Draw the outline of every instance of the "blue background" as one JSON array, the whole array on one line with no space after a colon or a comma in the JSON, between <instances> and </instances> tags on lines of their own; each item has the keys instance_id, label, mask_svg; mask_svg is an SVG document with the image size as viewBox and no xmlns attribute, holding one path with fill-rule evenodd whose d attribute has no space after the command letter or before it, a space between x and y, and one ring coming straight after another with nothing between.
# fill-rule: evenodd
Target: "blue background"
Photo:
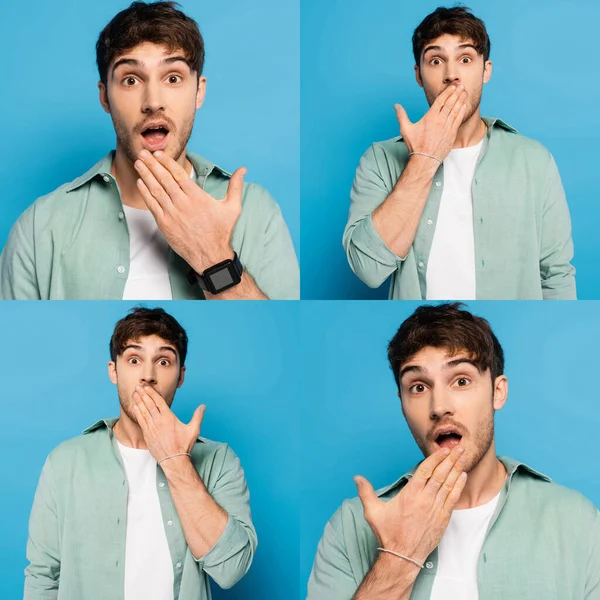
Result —
<instances>
[{"instance_id":1,"label":"blue background","mask_svg":"<svg viewBox=\"0 0 600 600\"><path fill-rule=\"evenodd\" d=\"M420 303L379 303L353 301L303 304L304 387L302 413L301 507L302 514L300 578L304 593L319 540L327 521L345 498L357 496L352 476L362 474L377 488L391 484L423 458L403 418L394 380L387 361L386 347L401 323ZM496 413L496 452L523 461L563 485L577 489L600 507L600 485L597 442L600 419L598 408L598 340L600 336L600 308L598 303L481 302L468 304L472 312L488 319L505 352L509 392L506 406Z\"/></svg>"},{"instance_id":2,"label":"blue background","mask_svg":"<svg viewBox=\"0 0 600 600\"><path fill-rule=\"evenodd\" d=\"M97 86L99 78L95 62L95 46L99 33L112 17L129 5L129 0L107 0L92 2L32 0L26 4L8 0L3 2L0 23L0 47L4 56L11 56L0 85L4 141L0 150L0 177L3 187L0 209L0 249L4 246L11 227L21 213L37 198L84 173L114 147L116 140L110 116L101 108ZM299 254L299 201L299 1L257 0L228 0L225 10L220 2L197 2L181 0L182 10L197 21L205 41L206 55L204 74L207 78L207 94L203 106L197 111L194 130L187 147L231 172L241 165L248 168L246 180L258 183L267 189L280 205Z\"/></svg>"},{"instance_id":3,"label":"blue background","mask_svg":"<svg viewBox=\"0 0 600 600\"><path fill-rule=\"evenodd\" d=\"M429 109L423 91L415 82L411 40L413 32L422 19L440 5L454 5L440 0L388 0L329 2L302 0L301 29L301 96L302 298L387 298L389 282L372 291L351 272L341 242L350 202L349 192L360 157L372 143L400 135L393 104L402 103L414 123ZM597 23L600 18L600 4L591 0L505 0L501 2L466 0L466 4L485 22L491 41L492 78L482 93L482 114L501 118L521 132L543 143L555 157L567 196L573 225L577 290L579 299L600 298L598 227L600 208L597 175L598 143L600 136L600 114L596 108L600 85L596 67Z\"/></svg>"},{"instance_id":4,"label":"blue background","mask_svg":"<svg viewBox=\"0 0 600 600\"><path fill-rule=\"evenodd\" d=\"M214 599L240 600L244 599L287 600L298 596L299 532L299 501L297 481L299 384L298 303L238 303L233 312L229 303L169 303L147 303L162 306L184 326L190 339L185 383L177 392L173 408L179 418L188 423L196 407L203 402L208 406L200 434L210 439L227 442L240 458L250 488L252 513L259 540L258 549L249 573L231 590L223 591L213 584ZM22 598L29 513L45 456L59 443L76 435L99 419L119 415L119 398L107 375L108 347L115 323L135 304L124 302L63 302L47 303L3 302L0 312L2 383L2 433L0 445L5 483L1 505L4 518L0 548L0 599Z\"/></svg>"}]
</instances>

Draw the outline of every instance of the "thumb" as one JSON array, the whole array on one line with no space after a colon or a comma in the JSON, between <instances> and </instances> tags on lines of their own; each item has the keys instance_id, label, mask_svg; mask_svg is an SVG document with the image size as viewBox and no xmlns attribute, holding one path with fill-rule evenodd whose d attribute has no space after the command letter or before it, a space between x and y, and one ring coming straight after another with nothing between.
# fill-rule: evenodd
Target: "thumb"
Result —
<instances>
[{"instance_id":1,"label":"thumb","mask_svg":"<svg viewBox=\"0 0 600 600\"><path fill-rule=\"evenodd\" d=\"M189 425L195 433L196 438L199 436L201 424L203 419L206 407L203 403L195 410Z\"/></svg>"},{"instance_id":2,"label":"thumb","mask_svg":"<svg viewBox=\"0 0 600 600\"><path fill-rule=\"evenodd\" d=\"M363 506L363 508L366 512L367 507L377 501L379 500L370 482L365 478L361 476L356 476L353 478L357 488L359 497Z\"/></svg>"},{"instance_id":3,"label":"thumb","mask_svg":"<svg viewBox=\"0 0 600 600\"><path fill-rule=\"evenodd\" d=\"M395 104L394 107L398 121L400 126L401 132L406 130L407 126L410 126L411 123L405 110L400 104Z\"/></svg>"},{"instance_id":4,"label":"thumb","mask_svg":"<svg viewBox=\"0 0 600 600\"><path fill-rule=\"evenodd\" d=\"M227 201L233 201L241 205L242 199L244 177L247 171L246 167L241 167L236 170L232 175L229 182L227 190L226 197Z\"/></svg>"}]
</instances>

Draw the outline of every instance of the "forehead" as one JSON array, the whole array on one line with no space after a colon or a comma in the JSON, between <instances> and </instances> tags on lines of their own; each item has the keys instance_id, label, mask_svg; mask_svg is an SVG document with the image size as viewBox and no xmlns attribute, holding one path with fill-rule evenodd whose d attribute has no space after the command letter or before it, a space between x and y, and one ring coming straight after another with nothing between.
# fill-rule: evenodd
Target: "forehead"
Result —
<instances>
[{"instance_id":1,"label":"forehead","mask_svg":"<svg viewBox=\"0 0 600 600\"><path fill-rule=\"evenodd\" d=\"M460 52L465 50L464 45L467 44L474 45L474 41L470 38L466 38L455 34L443 34L443 35L427 42L423 48L423 53L433 46L442 49L440 50L447 53L454 52Z\"/></svg>"},{"instance_id":2,"label":"forehead","mask_svg":"<svg viewBox=\"0 0 600 600\"><path fill-rule=\"evenodd\" d=\"M110 66L123 59L133 59L142 64L142 68L151 69L159 67L165 59L177 56L186 57L185 51L181 48L176 48L171 51L168 46L161 44L157 44L149 42L145 42L115 56ZM182 65L184 63L177 63Z\"/></svg>"},{"instance_id":3,"label":"forehead","mask_svg":"<svg viewBox=\"0 0 600 600\"><path fill-rule=\"evenodd\" d=\"M469 352L465 350L459 350L452 354L447 348L441 348L428 346L423 348L403 362L399 367L400 371L408 365L413 365L418 366L428 371L432 372L442 370L449 361L465 358L466 359L474 359L473 355ZM462 366L467 367L472 366L467 363L463 363Z\"/></svg>"},{"instance_id":4,"label":"forehead","mask_svg":"<svg viewBox=\"0 0 600 600\"><path fill-rule=\"evenodd\" d=\"M164 339L157 335L154 334L149 336L143 336L133 339L128 339L123 346L127 349L123 352L158 352L165 348L172 348L176 354L178 353L174 344ZM133 345L139 348L126 348L132 345Z\"/></svg>"}]
</instances>

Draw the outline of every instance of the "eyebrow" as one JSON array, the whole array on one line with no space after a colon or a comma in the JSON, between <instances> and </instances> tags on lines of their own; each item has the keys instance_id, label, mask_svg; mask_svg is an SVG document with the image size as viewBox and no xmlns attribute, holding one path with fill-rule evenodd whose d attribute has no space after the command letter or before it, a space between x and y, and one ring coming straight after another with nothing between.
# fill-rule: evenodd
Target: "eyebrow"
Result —
<instances>
[{"instance_id":1,"label":"eyebrow","mask_svg":"<svg viewBox=\"0 0 600 600\"><path fill-rule=\"evenodd\" d=\"M177 358L177 353L175 349L173 347L169 346L162 346L157 349L161 352L171 351ZM126 350L131 349L137 350L141 350L142 346L138 344L129 344L124 348L122 353L124 354Z\"/></svg>"},{"instance_id":2,"label":"eyebrow","mask_svg":"<svg viewBox=\"0 0 600 600\"><path fill-rule=\"evenodd\" d=\"M145 63L136 59L132 58L121 58L115 62L112 68L113 77L117 68L122 65L128 65L141 68L145 68ZM163 65L169 65L179 61L184 62L192 71L192 67L189 60L183 56L177 56L169 57L162 60L160 64Z\"/></svg>"},{"instance_id":3,"label":"eyebrow","mask_svg":"<svg viewBox=\"0 0 600 600\"><path fill-rule=\"evenodd\" d=\"M423 56L426 56L425 55L428 51L433 50L444 52L444 48L440 46L432 45L434 46L428 46L423 52ZM462 49L471 48L477 52L477 48L472 44L466 43L458 46L455 48Z\"/></svg>"},{"instance_id":4,"label":"eyebrow","mask_svg":"<svg viewBox=\"0 0 600 600\"><path fill-rule=\"evenodd\" d=\"M476 368L479 372L479 367L475 361L471 359L465 357L461 357L456 359L451 360L445 363L442 368L445 369L450 369L460 365L461 364L470 364ZM427 372L427 369L419 365L413 364L415 365L408 364L400 371L399 378L401 380L405 374L411 372L418 373L422 374Z\"/></svg>"}]
</instances>

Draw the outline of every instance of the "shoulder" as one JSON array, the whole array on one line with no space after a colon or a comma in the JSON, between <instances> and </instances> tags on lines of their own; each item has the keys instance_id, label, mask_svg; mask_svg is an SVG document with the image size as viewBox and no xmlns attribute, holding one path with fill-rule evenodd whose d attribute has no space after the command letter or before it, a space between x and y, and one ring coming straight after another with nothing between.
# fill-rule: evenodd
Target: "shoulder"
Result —
<instances>
[{"instance_id":1,"label":"shoulder","mask_svg":"<svg viewBox=\"0 0 600 600\"><path fill-rule=\"evenodd\" d=\"M501 127L494 127L492 133L494 145L500 146L504 152L510 155L513 160L525 162L531 165L538 165L544 167L548 166L553 160L551 153L543 144L536 140L521 134L515 131L511 131Z\"/></svg>"}]
</instances>

